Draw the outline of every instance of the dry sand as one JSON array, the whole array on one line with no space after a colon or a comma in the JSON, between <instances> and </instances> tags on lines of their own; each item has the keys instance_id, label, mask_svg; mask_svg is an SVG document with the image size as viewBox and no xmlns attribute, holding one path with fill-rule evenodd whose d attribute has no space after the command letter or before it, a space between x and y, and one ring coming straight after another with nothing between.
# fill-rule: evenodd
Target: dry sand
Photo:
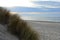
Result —
<instances>
[{"instance_id":1,"label":"dry sand","mask_svg":"<svg viewBox=\"0 0 60 40\"><path fill-rule=\"evenodd\" d=\"M53 23L55 22L37 22L31 21L27 21L29 25L39 33L41 37L41 40L60 40L60 23L55 23L57 22Z\"/></svg>"}]
</instances>

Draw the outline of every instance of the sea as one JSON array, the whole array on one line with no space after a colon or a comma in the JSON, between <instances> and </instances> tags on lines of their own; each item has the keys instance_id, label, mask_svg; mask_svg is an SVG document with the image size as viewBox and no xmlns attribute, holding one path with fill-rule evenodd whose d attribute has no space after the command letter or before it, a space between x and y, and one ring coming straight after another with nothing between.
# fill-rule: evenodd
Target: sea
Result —
<instances>
[{"instance_id":1,"label":"sea","mask_svg":"<svg viewBox=\"0 0 60 40\"><path fill-rule=\"evenodd\" d=\"M30 20L43 21L49 21L56 22L60 22L60 12L17 12L18 15L24 20Z\"/></svg>"}]
</instances>

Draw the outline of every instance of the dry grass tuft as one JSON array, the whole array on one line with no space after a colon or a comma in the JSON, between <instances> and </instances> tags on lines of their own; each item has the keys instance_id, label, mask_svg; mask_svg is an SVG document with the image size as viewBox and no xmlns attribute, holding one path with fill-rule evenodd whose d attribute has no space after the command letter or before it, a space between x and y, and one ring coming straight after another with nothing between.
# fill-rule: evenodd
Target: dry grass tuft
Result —
<instances>
[{"instance_id":1,"label":"dry grass tuft","mask_svg":"<svg viewBox=\"0 0 60 40\"><path fill-rule=\"evenodd\" d=\"M10 15L9 11L1 7L0 10L1 10L0 13L0 23L3 24L1 23L6 24L7 24L8 29L7 27L8 32L9 32L14 35L18 37L19 39L20 40L38 40L38 33L37 33L32 29L31 29L29 25L16 14L12 15Z\"/></svg>"},{"instance_id":2,"label":"dry grass tuft","mask_svg":"<svg viewBox=\"0 0 60 40\"><path fill-rule=\"evenodd\" d=\"M4 8L0 7L0 23L3 24L7 24L8 22L9 17L10 15L9 11Z\"/></svg>"}]
</instances>

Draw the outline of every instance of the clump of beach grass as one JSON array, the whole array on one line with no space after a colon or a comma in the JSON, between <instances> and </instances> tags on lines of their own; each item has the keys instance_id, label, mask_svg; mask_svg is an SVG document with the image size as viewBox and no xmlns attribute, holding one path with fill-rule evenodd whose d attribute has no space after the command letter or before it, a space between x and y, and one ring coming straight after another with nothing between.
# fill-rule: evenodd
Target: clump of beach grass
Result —
<instances>
[{"instance_id":1,"label":"clump of beach grass","mask_svg":"<svg viewBox=\"0 0 60 40\"><path fill-rule=\"evenodd\" d=\"M8 10L2 7L0 7L0 23L3 24L7 24L8 22L8 21L10 14Z\"/></svg>"},{"instance_id":2,"label":"clump of beach grass","mask_svg":"<svg viewBox=\"0 0 60 40\"><path fill-rule=\"evenodd\" d=\"M13 35L14 35L20 39L18 40L39 40L38 35L38 33L31 28L29 24L28 26L28 23L20 18L21 17L16 14L12 15L11 15L9 11L1 7L0 8L1 11L0 12L1 16L0 14L0 23L6 24L7 26L7 31Z\"/></svg>"}]
</instances>

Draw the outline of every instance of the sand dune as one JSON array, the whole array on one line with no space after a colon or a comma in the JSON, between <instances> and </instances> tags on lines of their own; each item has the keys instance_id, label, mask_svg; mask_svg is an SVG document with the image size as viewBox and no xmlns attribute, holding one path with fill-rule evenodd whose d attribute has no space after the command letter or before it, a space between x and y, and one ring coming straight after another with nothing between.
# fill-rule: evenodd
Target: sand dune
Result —
<instances>
[{"instance_id":1,"label":"sand dune","mask_svg":"<svg viewBox=\"0 0 60 40\"><path fill-rule=\"evenodd\" d=\"M7 32L7 28L4 26L0 24L0 40L18 40L18 38L14 36Z\"/></svg>"}]
</instances>

